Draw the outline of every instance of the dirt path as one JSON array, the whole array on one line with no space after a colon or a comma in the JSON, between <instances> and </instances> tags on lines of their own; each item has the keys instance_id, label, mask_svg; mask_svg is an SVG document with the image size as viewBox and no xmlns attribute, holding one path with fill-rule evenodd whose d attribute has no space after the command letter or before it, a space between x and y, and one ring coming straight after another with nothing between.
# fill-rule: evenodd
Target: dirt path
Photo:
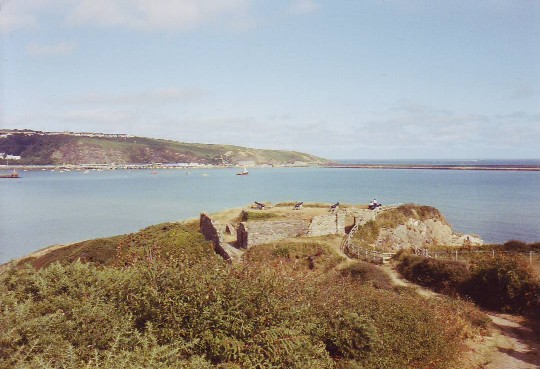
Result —
<instances>
[{"instance_id":1,"label":"dirt path","mask_svg":"<svg viewBox=\"0 0 540 369\"><path fill-rule=\"evenodd\" d=\"M467 358L464 359L467 368L476 369L540 369L540 339L528 325L526 320L522 317L488 312L484 312L491 318L493 325L489 335L469 342L469 346L471 350ZM396 285L415 288L420 295L427 297L436 297L438 294L432 291L411 283L401 277L392 265L384 265L383 268L393 280Z\"/></svg>"},{"instance_id":2,"label":"dirt path","mask_svg":"<svg viewBox=\"0 0 540 369\"><path fill-rule=\"evenodd\" d=\"M473 347L479 355L478 368L487 369L533 369L540 368L540 342L533 330L526 326L526 322L522 318L510 315L490 313L488 315L493 322L494 328L490 336L486 337L480 342L473 344Z\"/></svg>"}]
</instances>

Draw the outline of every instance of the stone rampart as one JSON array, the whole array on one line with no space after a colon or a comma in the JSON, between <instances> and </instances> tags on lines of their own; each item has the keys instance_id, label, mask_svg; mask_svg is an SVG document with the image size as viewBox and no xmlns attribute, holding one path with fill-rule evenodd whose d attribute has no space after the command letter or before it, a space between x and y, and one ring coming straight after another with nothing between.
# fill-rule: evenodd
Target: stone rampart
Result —
<instances>
[{"instance_id":1,"label":"stone rampart","mask_svg":"<svg viewBox=\"0 0 540 369\"><path fill-rule=\"evenodd\" d=\"M334 234L345 234L345 212L341 211L336 212L331 214L325 215L314 216L311 221L307 234L309 236L313 237Z\"/></svg>"},{"instance_id":2,"label":"stone rampart","mask_svg":"<svg viewBox=\"0 0 540 369\"><path fill-rule=\"evenodd\" d=\"M237 244L239 248L247 249L252 246L295 237L306 235L309 227L309 222L301 219L291 219L283 221L269 221L247 222L241 222L237 229Z\"/></svg>"},{"instance_id":3,"label":"stone rampart","mask_svg":"<svg viewBox=\"0 0 540 369\"><path fill-rule=\"evenodd\" d=\"M357 225L362 226L365 224L370 221L374 221L375 220L378 213L378 211L376 210L362 209L353 209L355 210L351 211L351 215L355 218L355 224L359 224Z\"/></svg>"}]
</instances>

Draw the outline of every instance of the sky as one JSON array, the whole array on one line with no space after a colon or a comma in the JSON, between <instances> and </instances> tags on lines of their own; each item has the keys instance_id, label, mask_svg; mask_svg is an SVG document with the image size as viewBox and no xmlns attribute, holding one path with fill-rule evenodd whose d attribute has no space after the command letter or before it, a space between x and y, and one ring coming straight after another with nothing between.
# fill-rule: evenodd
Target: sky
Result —
<instances>
[{"instance_id":1,"label":"sky","mask_svg":"<svg viewBox=\"0 0 540 369\"><path fill-rule=\"evenodd\" d=\"M0 0L0 128L120 133L189 142L230 144L260 148L297 150L332 159L540 159L540 0L450 0L331 0Z\"/></svg>"}]
</instances>

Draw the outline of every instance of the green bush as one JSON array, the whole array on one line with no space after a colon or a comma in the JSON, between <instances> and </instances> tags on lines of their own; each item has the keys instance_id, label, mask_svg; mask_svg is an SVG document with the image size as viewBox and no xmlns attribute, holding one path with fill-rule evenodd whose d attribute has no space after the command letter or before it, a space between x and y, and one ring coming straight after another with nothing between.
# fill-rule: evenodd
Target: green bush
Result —
<instances>
[{"instance_id":1,"label":"green bush","mask_svg":"<svg viewBox=\"0 0 540 369\"><path fill-rule=\"evenodd\" d=\"M527 260L519 255L509 256L499 255L494 258L490 257L477 257L470 262L470 266L462 262L447 260L426 258L402 253L399 257L398 269L403 276L418 284L449 295L459 295L470 299L479 305L492 310L507 312L538 314L540 307L540 280Z\"/></svg>"},{"instance_id":2,"label":"green bush","mask_svg":"<svg viewBox=\"0 0 540 369\"><path fill-rule=\"evenodd\" d=\"M400 273L408 279L418 284L432 289L436 291L452 295L458 294L464 282L471 276L466 264L458 261L428 258L419 256L409 255L402 253L399 257L399 262L397 268Z\"/></svg>"},{"instance_id":3,"label":"green bush","mask_svg":"<svg viewBox=\"0 0 540 369\"><path fill-rule=\"evenodd\" d=\"M537 315L540 308L540 281L528 262L523 258L519 256L498 256L495 258L484 258L476 260L471 266L471 278L464 284L463 293L472 299L480 305L487 308L505 312L516 312L518 313L536 311Z\"/></svg>"},{"instance_id":4,"label":"green bush","mask_svg":"<svg viewBox=\"0 0 540 369\"><path fill-rule=\"evenodd\" d=\"M452 311L442 306L427 304L416 297L399 295L389 291L377 290L333 274L322 277L317 274L283 267L263 269L256 263L231 267L214 261L163 263L153 260L125 268L97 267L91 264L76 263L63 265L57 263L37 271L31 268L11 269L0 276L0 332L0 368L23 367L122 367L189 368L212 367L343 368L356 366L366 368L451 368L462 346L463 325L445 323Z\"/></svg>"},{"instance_id":5,"label":"green bush","mask_svg":"<svg viewBox=\"0 0 540 369\"><path fill-rule=\"evenodd\" d=\"M360 261L355 261L340 271L341 275L349 277L356 281L363 283L370 283L376 288L385 289L390 290L394 288L394 284L388 274L380 267L371 263Z\"/></svg>"}]
</instances>

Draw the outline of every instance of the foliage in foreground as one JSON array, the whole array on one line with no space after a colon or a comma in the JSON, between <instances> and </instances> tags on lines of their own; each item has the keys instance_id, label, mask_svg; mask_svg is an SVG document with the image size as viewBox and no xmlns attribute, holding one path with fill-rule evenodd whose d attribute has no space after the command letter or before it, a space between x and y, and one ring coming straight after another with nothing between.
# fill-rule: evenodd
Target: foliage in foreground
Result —
<instances>
[{"instance_id":1,"label":"foliage in foreground","mask_svg":"<svg viewBox=\"0 0 540 369\"><path fill-rule=\"evenodd\" d=\"M37 272L30 268L9 271L2 277L0 329L4 333L0 340L0 367L111 367L200 368L204 367L287 368L452 368L467 326L462 317L456 315L450 306L419 301L417 297L373 289L345 279L320 280L288 270L266 270L255 267L232 268L212 263L203 263L195 266L158 264L138 265L123 269L94 266L77 262L66 265L54 264Z\"/></svg>"},{"instance_id":2,"label":"foliage in foreground","mask_svg":"<svg viewBox=\"0 0 540 369\"><path fill-rule=\"evenodd\" d=\"M399 257L398 269L407 279L440 292L453 295L457 294L472 300L481 306L497 311L535 314L540 318L540 280L527 260L518 255L509 256L499 255L494 258L490 257L479 257L467 264L463 262L439 259L432 259L403 253Z\"/></svg>"},{"instance_id":3,"label":"foliage in foreground","mask_svg":"<svg viewBox=\"0 0 540 369\"><path fill-rule=\"evenodd\" d=\"M333 271L340 258L322 240L302 240L250 249L243 265L230 266L217 257L192 224L164 224L148 228L138 233L116 238L116 255L105 262L68 262L62 259L38 270L29 265L12 268L0 276L0 368L102 368L444 368L456 368L463 340L486 323L472 306L451 300L424 300L406 290L398 292L373 288L364 276L377 273L355 265L339 273ZM63 257L73 257L64 249ZM107 242L106 255L112 255Z\"/></svg>"}]
</instances>

